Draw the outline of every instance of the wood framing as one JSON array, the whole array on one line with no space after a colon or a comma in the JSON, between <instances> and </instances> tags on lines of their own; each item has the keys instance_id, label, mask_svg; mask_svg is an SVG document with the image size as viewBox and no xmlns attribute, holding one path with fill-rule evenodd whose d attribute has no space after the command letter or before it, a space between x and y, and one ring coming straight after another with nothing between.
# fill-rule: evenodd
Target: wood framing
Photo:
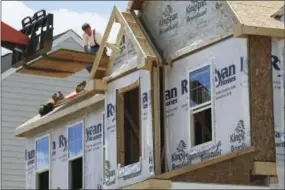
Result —
<instances>
[{"instance_id":1,"label":"wood framing","mask_svg":"<svg viewBox=\"0 0 285 190\"><path fill-rule=\"evenodd\" d=\"M155 174L157 175L161 174L161 160L162 156L161 151L162 151L161 146L161 133L160 114L161 114L160 107L160 98L159 75L159 69L157 65L153 65L152 80L152 97L153 107L152 111L153 115L153 125L154 153L154 163Z\"/></svg>"},{"instance_id":2,"label":"wood framing","mask_svg":"<svg viewBox=\"0 0 285 190\"><path fill-rule=\"evenodd\" d=\"M277 176L276 163L274 162L265 162L255 161L253 164L253 166L252 175L256 175L271 176Z\"/></svg>"},{"instance_id":3,"label":"wood framing","mask_svg":"<svg viewBox=\"0 0 285 190\"><path fill-rule=\"evenodd\" d=\"M98 51L90 74L88 79L101 79L106 76L107 72L109 75L110 65L118 54L116 53L119 48L119 44L121 40L122 35L125 34L131 41L134 45L134 47L138 54L138 65L137 69L145 69L149 70L150 68L149 63L150 65L153 61L158 62L157 55L154 51L148 40L146 39L145 35L142 31L142 29L135 19L133 15L129 12L125 12L121 13L116 7L114 7L103 37L100 47ZM108 44L107 41L111 31L113 25L115 21L120 24L121 24L121 28L115 44ZM111 54L115 53L117 55L111 55L111 60L106 64L101 62L101 60L105 47L109 47L113 50L116 50ZM102 67L107 68L105 74L98 74L98 69L101 65L105 65ZM140 63L141 58L145 59L145 63Z\"/></svg>"},{"instance_id":4,"label":"wood framing","mask_svg":"<svg viewBox=\"0 0 285 190\"><path fill-rule=\"evenodd\" d=\"M36 75L51 77L58 78L65 78L70 76L84 69L89 66L92 66L93 61L95 57L94 55L83 52L65 49L58 49L57 51L51 52L46 55L41 56L33 60L28 64L23 65L23 66L18 72L20 73ZM101 60L106 64L109 60L106 56Z\"/></svg>"},{"instance_id":5,"label":"wood framing","mask_svg":"<svg viewBox=\"0 0 285 190\"><path fill-rule=\"evenodd\" d=\"M101 79L92 79L94 80L89 80L87 83L86 89L89 90L91 90L95 92L96 93L100 94L104 94L107 89L107 83Z\"/></svg>"},{"instance_id":6,"label":"wood framing","mask_svg":"<svg viewBox=\"0 0 285 190\"><path fill-rule=\"evenodd\" d=\"M284 38L285 36L285 34L284 29L274 28L259 27L255 27L243 25L239 23L234 25L234 37L245 37L249 35L253 35L268 36L276 37L280 38Z\"/></svg>"},{"instance_id":7,"label":"wood framing","mask_svg":"<svg viewBox=\"0 0 285 190\"><path fill-rule=\"evenodd\" d=\"M125 118L127 118L130 124L131 130L135 135L135 136L138 140L139 148L139 157L141 157L142 150L141 149L142 146L141 141L141 115L140 117L141 112L140 107L141 107L140 100L140 82L138 79L136 82L124 88L119 89L118 88L116 97L117 107L116 111L117 129L117 158L118 162L121 166L125 166L125 136ZM131 115L129 110L128 110L124 107L125 103L124 94L133 90L137 88L138 88L138 105L139 106L134 109L138 109L138 124L139 126L137 127L135 122L132 120Z\"/></svg>"},{"instance_id":8,"label":"wood framing","mask_svg":"<svg viewBox=\"0 0 285 190\"><path fill-rule=\"evenodd\" d=\"M121 188L122 189L171 189L171 181L167 180L159 180L155 179L152 179L145 181L135 184L131 185L127 187Z\"/></svg>"},{"instance_id":9,"label":"wood framing","mask_svg":"<svg viewBox=\"0 0 285 190\"><path fill-rule=\"evenodd\" d=\"M271 52L271 38L262 36L249 36L248 40L249 72L248 71L249 79L249 95L250 105L251 127L251 132L252 146L256 147L255 161L274 162L276 161L275 146L274 120L273 109L273 90L272 75ZM260 81L263 81L261 86Z\"/></svg>"}]
</instances>

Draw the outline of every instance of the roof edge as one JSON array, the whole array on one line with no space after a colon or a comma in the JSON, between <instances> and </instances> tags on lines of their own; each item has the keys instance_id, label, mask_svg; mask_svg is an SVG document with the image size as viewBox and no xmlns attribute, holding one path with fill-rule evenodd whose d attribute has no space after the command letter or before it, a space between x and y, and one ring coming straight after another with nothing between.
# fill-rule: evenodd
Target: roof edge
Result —
<instances>
[{"instance_id":1,"label":"roof edge","mask_svg":"<svg viewBox=\"0 0 285 190\"><path fill-rule=\"evenodd\" d=\"M103 101L104 101L105 97L104 95L98 94L90 98L79 102L71 106L69 106L60 110L59 110L54 113L50 115L42 116L44 117L34 122L29 123L33 118L27 121L23 124L15 129L15 136L18 137L25 137L27 132L29 132L35 129L37 129L47 124L55 121L61 118L71 114L82 109Z\"/></svg>"},{"instance_id":2,"label":"roof edge","mask_svg":"<svg viewBox=\"0 0 285 190\"><path fill-rule=\"evenodd\" d=\"M245 37L249 35L253 35L266 36L280 38L285 38L285 36L284 29L276 28L258 27L250 26L238 23L239 24L235 24L233 28L234 30L234 37Z\"/></svg>"},{"instance_id":3,"label":"roof edge","mask_svg":"<svg viewBox=\"0 0 285 190\"><path fill-rule=\"evenodd\" d=\"M285 14L284 11L285 13L285 6L284 6L280 8L277 12L270 16L272 17L276 17L281 16Z\"/></svg>"}]
</instances>

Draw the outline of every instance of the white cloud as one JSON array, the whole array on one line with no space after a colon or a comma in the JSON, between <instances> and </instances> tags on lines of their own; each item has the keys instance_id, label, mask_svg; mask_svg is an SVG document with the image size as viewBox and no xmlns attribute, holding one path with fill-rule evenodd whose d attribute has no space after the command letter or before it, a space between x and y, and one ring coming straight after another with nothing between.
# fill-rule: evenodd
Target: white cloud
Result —
<instances>
[{"instance_id":1,"label":"white cloud","mask_svg":"<svg viewBox=\"0 0 285 190\"><path fill-rule=\"evenodd\" d=\"M104 16L99 14L95 12L81 12L81 13L65 9L59 9L55 10L52 10L50 13L54 14L54 30L53 34L56 35L71 29L73 30L81 36L82 34L81 25L86 22L90 24L92 28L94 28L103 35L108 21ZM3 21L12 27L18 30L21 29L21 20L27 16L32 16L38 10L34 10L27 7L24 3L17 1L2 1L2 21ZM116 36L119 28L117 24L112 31L110 35L109 41L114 41L116 38ZM2 55L10 51L3 48L2 49Z\"/></svg>"}]
</instances>

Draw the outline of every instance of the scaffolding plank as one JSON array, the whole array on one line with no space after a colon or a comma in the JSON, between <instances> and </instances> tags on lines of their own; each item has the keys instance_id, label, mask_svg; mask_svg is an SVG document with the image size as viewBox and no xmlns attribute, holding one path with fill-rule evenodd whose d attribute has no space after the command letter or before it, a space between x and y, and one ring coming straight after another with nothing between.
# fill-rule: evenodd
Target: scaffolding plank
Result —
<instances>
[{"instance_id":1,"label":"scaffolding plank","mask_svg":"<svg viewBox=\"0 0 285 190\"><path fill-rule=\"evenodd\" d=\"M45 55L37 59L20 69L18 72L27 74L44 76L58 78L63 78L68 77L84 69L89 66L92 66L96 55L91 54L83 52L65 49L60 49L47 55ZM108 56L103 56L100 62L108 62L109 60ZM100 71L104 71L107 69L104 65L99 68Z\"/></svg>"}]
</instances>

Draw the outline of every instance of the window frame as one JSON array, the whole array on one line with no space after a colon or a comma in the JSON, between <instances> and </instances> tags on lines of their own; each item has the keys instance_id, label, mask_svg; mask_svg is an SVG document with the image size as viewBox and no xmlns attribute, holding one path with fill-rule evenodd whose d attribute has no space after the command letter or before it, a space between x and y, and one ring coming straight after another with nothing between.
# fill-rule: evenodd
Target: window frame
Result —
<instances>
[{"instance_id":1,"label":"window frame","mask_svg":"<svg viewBox=\"0 0 285 190\"><path fill-rule=\"evenodd\" d=\"M142 137L141 110L141 83L140 78L134 82L124 87L120 88L116 90L116 117L117 135L117 141L116 139L117 145L117 164L118 164L122 167L129 166L125 164L125 157L119 153L124 152L125 155L124 147L124 143L121 140L121 138L124 139L124 116L125 112L124 107L124 94L128 92L137 88L138 88L139 92L138 102L139 106L138 110L139 112L139 135L140 133L139 142L139 160L135 163L139 163L143 155L142 144ZM119 138L120 140L119 142L118 140ZM133 164L128 164L131 165Z\"/></svg>"},{"instance_id":2,"label":"window frame","mask_svg":"<svg viewBox=\"0 0 285 190\"><path fill-rule=\"evenodd\" d=\"M45 133L47 134L41 135L35 138L34 143L35 141L35 188L38 189L39 184L39 180L38 178L39 174L43 173L47 171L49 172L49 180L48 185L49 183L49 189L51 186L51 134L49 133ZM37 141L41 140L47 137L48 137L48 166L44 168L38 169L37 166Z\"/></svg>"},{"instance_id":3,"label":"window frame","mask_svg":"<svg viewBox=\"0 0 285 190\"><path fill-rule=\"evenodd\" d=\"M188 103L189 107L188 116L190 117L189 121L190 131L189 129L190 145L190 149L201 148L207 147L208 146L216 142L216 137L215 133L216 133L214 125L215 124L215 120L214 115L215 117L214 106L214 97L215 99L214 92L215 87L214 76L214 66L213 62L202 64L193 68L188 70L187 74L189 91ZM190 102L191 96L191 84L190 79L191 73L199 70L208 66L210 67L210 86L211 94L210 92L211 100L207 101L195 106L191 107L191 100ZM211 108L211 116L212 140L198 145L194 145L193 138L194 134L194 130L193 115L201 112L210 108Z\"/></svg>"},{"instance_id":4,"label":"window frame","mask_svg":"<svg viewBox=\"0 0 285 190\"><path fill-rule=\"evenodd\" d=\"M85 144L85 124L84 119L79 119L79 120L71 122L70 122L66 128L67 130L67 148L68 146L67 153L67 172L68 178L67 183L68 189L71 189L71 175L70 170L71 162L77 159L82 158L82 188L80 189L84 189L84 180L85 180L84 176L85 164L84 160ZM81 123L82 125L82 152L78 155L71 158L69 158L69 129Z\"/></svg>"}]
</instances>

